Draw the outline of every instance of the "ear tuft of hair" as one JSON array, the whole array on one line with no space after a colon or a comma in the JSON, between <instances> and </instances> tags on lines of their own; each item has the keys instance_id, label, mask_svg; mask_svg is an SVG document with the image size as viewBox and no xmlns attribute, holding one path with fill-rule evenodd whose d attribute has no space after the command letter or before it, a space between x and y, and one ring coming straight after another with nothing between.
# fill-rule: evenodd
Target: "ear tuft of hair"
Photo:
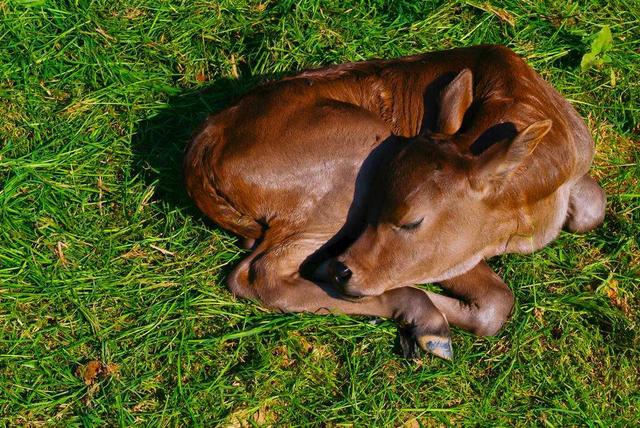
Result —
<instances>
[{"instance_id":1,"label":"ear tuft of hair","mask_svg":"<svg viewBox=\"0 0 640 428\"><path fill-rule=\"evenodd\" d=\"M472 178L472 186L486 191L498 191L502 185L508 178L512 174L522 165L527 156L533 153L536 147L542 139L550 130L552 126L552 121L547 119L533 123L520 132L510 141L497 144L493 146L479 157Z\"/></svg>"}]
</instances>

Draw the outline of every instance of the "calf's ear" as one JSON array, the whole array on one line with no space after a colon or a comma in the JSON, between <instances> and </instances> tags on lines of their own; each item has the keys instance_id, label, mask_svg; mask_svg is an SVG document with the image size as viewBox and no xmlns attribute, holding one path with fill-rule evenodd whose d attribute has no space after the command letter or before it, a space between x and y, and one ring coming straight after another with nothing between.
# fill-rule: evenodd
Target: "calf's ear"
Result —
<instances>
[{"instance_id":1,"label":"calf's ear","mask_svg":"<svg viewBox=\"0 0 640 428\"><path fill-rule=\"evenodd\" d=\"M464 69L441 91L439 102L439 113L436 126L436 131L449 135L455 134L461 127L465 113L473 101L473 83L472 72L468 69Z\"/></svg>"},{"instance_id":2,"label":"calf's ear","mask_svg":"<svg viewBox=\"0 0 640 428\"><path fill-rule=\"evenodd\" d=\"M470 181L473 188L485 192L498 192L502 186L515 172L523 163L526 157L532 153L539 142L551 129L552 121L547 119L533 123L520 132L510 141L506 140L495 144L480 155L473 164L470 176Z\"/></svg>"}]
</instances>

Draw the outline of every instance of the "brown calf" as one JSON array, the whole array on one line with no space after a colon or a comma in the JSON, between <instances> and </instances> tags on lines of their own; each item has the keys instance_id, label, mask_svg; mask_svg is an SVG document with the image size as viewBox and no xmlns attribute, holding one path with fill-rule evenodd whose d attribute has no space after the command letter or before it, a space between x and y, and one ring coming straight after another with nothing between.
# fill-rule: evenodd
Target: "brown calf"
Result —
<instances>
[{"instance_id":1,"label":"brown calf","mask_svg":"<svg viewBox=\"0 0 640 428\"><path fill-rule=\"evenodd\" d=\"M511 313L514 299L510 290L483 260L507 252L528 253L540 248L556 237L563 226L570 231L585 232L602 223L606 195L588 173L595 147L584 123L575 110L512 51L501 46L479 46L396 59L347 64L309 71L259 88L228 109L209 117L187 150L184 167L187 190L199 208L217 224L245 238L253 252L239 264L227 280L231 291L238 296L255 299L272 308L288 312L343 313L395 318L400 325L403 351L411 356L418 347L445 358L452 358L449 322L480 335L495 335ZM413 285L437 281L450 296L424 292Z\"/></svg>"}]
</instances>

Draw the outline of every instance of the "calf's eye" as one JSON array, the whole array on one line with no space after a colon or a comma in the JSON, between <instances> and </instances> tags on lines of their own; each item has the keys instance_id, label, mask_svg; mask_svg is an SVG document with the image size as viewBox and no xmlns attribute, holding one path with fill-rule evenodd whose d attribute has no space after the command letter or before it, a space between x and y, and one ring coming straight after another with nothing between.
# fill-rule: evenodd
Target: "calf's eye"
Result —
<instances>
[{"instance_id":1,"label":"calf's eye","mask_svg":"<svg viewBox=\"0 0 640 428\"><path fill-rule=\"evenodd\" d=\"M418 228L422 222L423 222L424 218L422 218L418 220L413 222L404 224L399 226L401 230L414 230Z\"/></svg>"}]
</instances>

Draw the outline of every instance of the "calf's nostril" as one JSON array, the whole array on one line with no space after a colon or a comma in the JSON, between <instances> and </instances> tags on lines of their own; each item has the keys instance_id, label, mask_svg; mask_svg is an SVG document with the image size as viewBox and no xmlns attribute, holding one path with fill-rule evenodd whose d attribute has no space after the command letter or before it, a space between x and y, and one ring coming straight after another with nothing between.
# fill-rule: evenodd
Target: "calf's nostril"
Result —
<instances>
[{"instance_id":1,"label":"calf's nostril","mask_svg":"<svg viewBox=\"0 0 640 428\"><path fill-rule=\"evenodd\" d=\"M338 261L333 261L332 266L331 265L336 284L341 285L345 285L352 276L352 272L347 266L342 263Z\"/></svg>"},{"instance_id":2,"label":"calf's nostril","mask_svg":"<svg viewBox=\"0 0 640 428\"><path fill-rule=\"evenodd\" d=\"M347 280L351 278L352 274L351 270L347 267L343 265L342 265L340 270L337 273L340 277L341 278L346 281Z\"/></svg>"}]
</instances>

